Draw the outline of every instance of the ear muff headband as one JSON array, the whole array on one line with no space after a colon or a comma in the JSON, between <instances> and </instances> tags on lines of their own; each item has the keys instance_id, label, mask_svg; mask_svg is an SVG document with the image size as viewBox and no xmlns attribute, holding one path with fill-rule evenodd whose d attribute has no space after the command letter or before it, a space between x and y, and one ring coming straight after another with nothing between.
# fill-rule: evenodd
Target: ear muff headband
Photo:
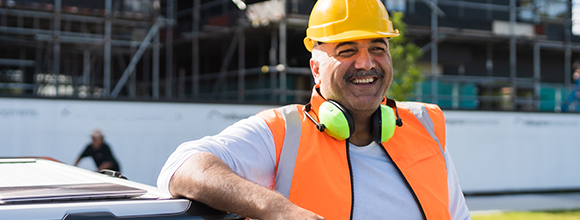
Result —
<instances>
[{"instance_id":1,"label":"ear muff headband","mask_svg":"<svg viewBox=\"0 0 580 220\"><path fill-rule=\"evenodd\" d=\"M332 137L338 140L343 140L349 138L354 132L354 120L350 114L343 106L332 100L327 100L320 105L319 112L319 122L325 126L325 132Z\"/></svg>"}]
</instances>

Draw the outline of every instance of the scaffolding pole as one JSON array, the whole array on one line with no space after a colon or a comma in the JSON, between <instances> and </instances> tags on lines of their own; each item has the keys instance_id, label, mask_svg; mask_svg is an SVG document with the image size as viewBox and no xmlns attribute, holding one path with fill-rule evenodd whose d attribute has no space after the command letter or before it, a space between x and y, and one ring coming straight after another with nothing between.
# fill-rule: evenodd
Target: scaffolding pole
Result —
<instances>
[{"instance_id":1,"label":"scaffolding pole","mask_svg":"<svg viewBox=\"0 0 580 220\"><path fill-rule=\"evenodd\" d=\"M25 67L27 66L32 67L36 65L36 62L32 60L16 59L8 59L0 58L0 65L17 66L21 67L19 68Z\"/></svg>"},{"instance_id":2,"label":"scaffolding pole","mask_svg":"<svg viewBox=\"0 0 580 220\"><path fill-rule=\"evenodd\" d=\"M174 0L167 0L167 15L166 38L166 47L165 45L166 53L166 61L165 94L165 98L168 99L172 98L173 84L173 27L175 19L174 14L175 9L174 8Z\"/></svg>"},{"instance_id":3,"label":"scaffolding pole","mask_svg":"<svg viewBox=\"0 0 580 220\"><path fill-rule=\"evenodd\" d=\"M227 84L227 70L228 68L236 48L237 47L240 40L238 40L242 34L240 33L242 32L241 28L238 28L238 30L234 35L230 43L227 51L221 66L219 74L213 87L211 91L210 98L214 98L218 93L219 95L222 85L226 80L226 86Z\"/></svg>"},{"instance_id":4,"label":"scaffolding pole","mask_svg":"<svg viewBox=\"0 0 580 220\"><path fill-rule=\"evenodd\" d=\"M105 0L105 21L104 52L103 56L104 62L104 68L103 72L104 76L103 78L104 82L103 81L104 86L103 95L104 97L108 97L110 93L111 89L111 38L112 26L111 22L112 18L112 0Z\"/></svg>"},{"instance_id":5,"label":"scaffolding pole","mask_svg":"<svg viewBox=\"0 0 580 220\"><path fill-rule=\"evenodd\" d=\"M540 82L541 77L540 72L541 65L540 52L540 45L536 43L534 45L534 95L535 93L534 99L536 99L537 100L540 96L541 87ZM541 104L538 99L535 105L535 109L540 109Z\"/></svg>"},{"instance_id":6,"label":"scaffolding pole","mask_svg":"<svg viewBox=\"0 0 580 220\"><path fill-rule=\"evenodd\" d=\"M17 16L40 18L50 19L54 19L54 13L50 12L45 12L33 10L9 9L4 8L0 8L0 14L3 18L8 15ZM63 14L61 12L61 20L80 22L89 22L97 24L101 24L106 22L106 18L92 16L90 15L85 15ZM116 25L123 25L144 27L148 26L150 22L142 21L137 21L120 19L116 19L112 22ZM4 23L5 19L1 19L0 22Z\"/></svg>"},{"instance_id":7,"label":"scaffolding pole","mask_svg":"<svg viewBox=\"0 0 580 220\"><path fill-rule=\"evenodd\" d=\"M159 99L159 80L160 76L159 72L160 68L159 69L160 47L160 38L159 33L157 30L154 36L154 41L152 50L153 54L152 75L152 98L155 100Z\"/></svg>"},{"instance_id":8,"label":"scaffolding pole","mask_svg":"<svg viewBox=\"0 0 580 220\"><path fill-rule=\"evenodd\" d=\"M89 86L90 82L90 71L91 67L90 56L90 50L86 49L83 52L83 85L88 86Z\"/></svg>"},{"instance_id":9,"label":"scaffolding pole","mask_svg":"<svg viewBox=\"0 0 580 220\"><path fill-rule=\"evenodd\" d=\"M135 69L134 69L131 74L130 78L129 79L129 84L128 88L129 92L129 97L131 98L135 98L137 95L137 76ZM130 49L131 53L130 51L131 56L135 56L137 49L136 47L131 47ZM149 66L145 64L148 62L143 62L144 66ZM145 60L147 59L143 59L141 60Z\"/></svg>"},{"instance_id":10,"label":"scaffolding pole","mask_svg":"<svg viewBox=\"0 0 580 220\"><path fill-rule=\"evenodd\" d=\"M200 10L201 0L194 0L192 15L192 68L191 72L192 76L192 98L195 100L199 98L199 74L200 76L199 67L199 41L200 19L201 15L200 14Z\"/></svg>"},{"instance_id":11,"label":"scaffolding pole","mask_svg":"<svg viewBox=\"0 0 580 220\"><path fill-rule=\"evenodd\" d=\"M245 99L245 34L242 28L240 28L240 35L238 39L238 92L238 101L243 102Z\"/></svg>"},{"instance_id":12,"label":"scaffolding pole","mask_svg":"<svg viewBox=\"0 0 580 220\"><path fill-rule=\"evenodd\" d=\"M280 43L279 58L280 64L283 69L280 72L280 103L285 103L287 100L287 68L288 68L286 56L287 54L287 19L286 15L287 11L286 6L286 0L282 0L283 10L282 17L280 21L279 32Z\"/></svg>"},{"instance_id":13,"label":"scaffolding pole","mask_svg":"<svg viewBox=\"0 0 580 220\"><path fill-rule=\"evenodd\" d=\"M269 56L270 66L275 66L277 65L277 61L278 39L278 33L276 29L272 28L271 43L271 47L269 51ZM277 89L276 85L277 81L277 72L272 70L269 70L270 76L270 82L271 92L270 90L271 98L270 102L275 102L276 99Z\"/></svg>"},{"instance_id":14,"label":"scaffolding pole","mask_svg":"<svg viewBox=\"0 0 580 220\"><path fill-rule=\"evenodd\" d=\"M55 81L56 95L57 96L59 96L59 78L58 76L60 72L60 41L61 7L61 0L55 0L54 12L53 39L53 77Z\"/></svg>"},{"instance_id":15,"label":"scaffolding pole","mask_svg":"<svg viewBox=\"0 0 580 220\"><path fill-rule=\"evenodd\" d=\"M133 71L138 62L143 54L147 48L151 43L152 38L158 33L159 27L164 20L163 16L158 16L156 21L152 26L145 38L130 62L127 68L126 68L114 89L111 93L111 98L116 98L124 85Z\"/></svg>"},{"instance_id":16,"label":"scaffolding pole","mask_svg":"<svg viewBox=\"0 0 580 220\"><path fill-rule=\"evenodd\" d=\"M564 34L566 47L565 48L565 74L566 94L570 94L572 91L572 86L573 82L571 82L572 72L571 68L572 64L571 59L571 27L571 16L569 13L570 10L568 10L567 9L566 14L565 32ZM567 3L568 9L571 9L571 1L567 1Z\"/></svg>"},{"instance_id":17,"label":"scaffolding pole","mask_svg":"<svg viewBox=\"0 0 580 220\"><path fill-rule=\"evenodd\" d=\"M430 5L432 9L431 12L431 43L432 41L431 48L431 76L432 74L431 83L431 93L432 97L431 102L437 105L438 101L438 75L437 77L438 71L437 72L438 62L438 14L434 7L437 7L438 0L432 0L432 5Z\"/></svg>"},{"instance_id":18,"label":"scaffolding pole","mask_svg":"<svg viewBox=\"0 0 580 220\"><path fill-rule=\"evenodd\" d=\"M516 16L517 9L516 6L516 0L510 0L510 22L509 26L510 30L510 68L510 77L511 91L512 105L510 109L515 109L517 99L516 95L517 85L516 79L517 75L517 62L516 58L517 54L516 47L516 38L515 34Z\"/></svg>"}]
</instances>

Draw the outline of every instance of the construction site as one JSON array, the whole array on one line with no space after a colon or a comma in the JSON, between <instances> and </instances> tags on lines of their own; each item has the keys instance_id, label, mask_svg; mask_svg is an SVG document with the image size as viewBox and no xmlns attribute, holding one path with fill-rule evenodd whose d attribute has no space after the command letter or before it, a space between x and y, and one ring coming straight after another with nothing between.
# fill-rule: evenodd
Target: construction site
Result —
<instances>
[{"instance_id":1,"label":"construction site","mask_svg":"<svg viewBox=\"0 0 580 220\"><path fill-rule=\"evenodd\" d=\"M308 102L313 82L309 67L310 54L303 45L309 14L316 0L115 0L93 1L58 0L1 0L0 8L0 95L4 97L164 101L250 103L279 104ZM573 73L580 58L580 38L573 34L573 2L569 0L396 0L384 2L389 12L403 11L410 41L423 49L423 56L417 64L425 77L410 100L435 103L446 109L512 110L525 111L574 111L579 104L576 97L569 96L575 91Z\"/></svg>"}]
</instances>

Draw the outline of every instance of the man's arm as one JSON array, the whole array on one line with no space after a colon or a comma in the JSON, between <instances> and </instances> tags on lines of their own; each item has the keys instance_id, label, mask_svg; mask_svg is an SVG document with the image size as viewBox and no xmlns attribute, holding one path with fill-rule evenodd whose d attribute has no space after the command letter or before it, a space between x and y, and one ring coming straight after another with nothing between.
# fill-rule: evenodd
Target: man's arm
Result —
<instances>
[{"instance_id":1,"label":"man's arm","mask_svg":"<svg viewBox=\"0 0 580 220\"><path fill-rule=\"evenodd\" d=\"M88 152L90 147L90 145L86 147L85 148L81 154L79 155L74 164L74 166L76 166L80 163L81 159L87 156L88 156Z\"/></svg>"},{"instance_id":2,"label":"man's arm","mask_svg":"<svg viewBox=\"0 0 580 220\"><path fill-rule=\"evenodd\" d=\"M223 161L213 154L204 152L200 152L193 155L187 159L175 173L170 180L169 187L171 194L175 196L181 196L202 202L214 208L252 218L257 218L265 220L274 219L324 219L324 218L298 206L292 203L282 195L270 189L263 187L245 179L235 174Z\"/></svg>"},{"instance_id":3,"label":"man's arm","mask_svg":"<svg viewBox=\"0 0 580 220\"><path fill-rule=\"evenodd\" d=\"M74 165L75 166L77 166L82 158L80 157L78 157L75 162Z\"/></svg>"}]
</instances>

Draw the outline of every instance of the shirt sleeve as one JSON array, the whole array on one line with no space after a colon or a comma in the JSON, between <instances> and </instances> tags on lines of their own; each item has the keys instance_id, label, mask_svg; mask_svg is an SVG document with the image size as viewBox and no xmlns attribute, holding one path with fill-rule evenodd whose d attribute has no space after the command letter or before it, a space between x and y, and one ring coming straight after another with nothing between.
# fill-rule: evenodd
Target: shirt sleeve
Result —
<instances>
[{"instance_id":1,"label":"shirt sleeve","mask_svg":"<svg viewBox=\"0 0 580 220\"><path fill-rule=\"evenodd\" d=\"M470 219L470 213L466 204L464 196L460 186L458 177L448 148L446 148L445 155L446 160L447 168L449 199L449 210L452 220L459 220Z\"/></svg>"},{"instance_id":2,"label":"shirt sleeve","mask_svg":"<svg viewBox=\"0 0 580 220\"><path fill-rule=\"evenodd\" d=\"M89 145L91 144L87 145L79 157L79 158L83 158L91 155L90 149L91 151L91 145Z\"/></svg>"},{"instance_id":3,"label":"shirt sleeve","mask_svg":"<svg viewBox=\"0 0 580 220\"><path fill-rule=\"evenodd\" d=\"M170 195L169 188L169 181L178 168L191 156L196 153L203 152L208 152L214 154L222 160L237 174L253 182L266 187L270 187L273 183L276 161L276 153L273 136L267 124L262 118L255 116L251 116L250 118L244 119L228 127L218 134L213 136L207 136L198 140L182 143L170 156L163 167L160 173L157 181L157 185L160 190L167 195Z\"/></svg>"}]
</instances>

